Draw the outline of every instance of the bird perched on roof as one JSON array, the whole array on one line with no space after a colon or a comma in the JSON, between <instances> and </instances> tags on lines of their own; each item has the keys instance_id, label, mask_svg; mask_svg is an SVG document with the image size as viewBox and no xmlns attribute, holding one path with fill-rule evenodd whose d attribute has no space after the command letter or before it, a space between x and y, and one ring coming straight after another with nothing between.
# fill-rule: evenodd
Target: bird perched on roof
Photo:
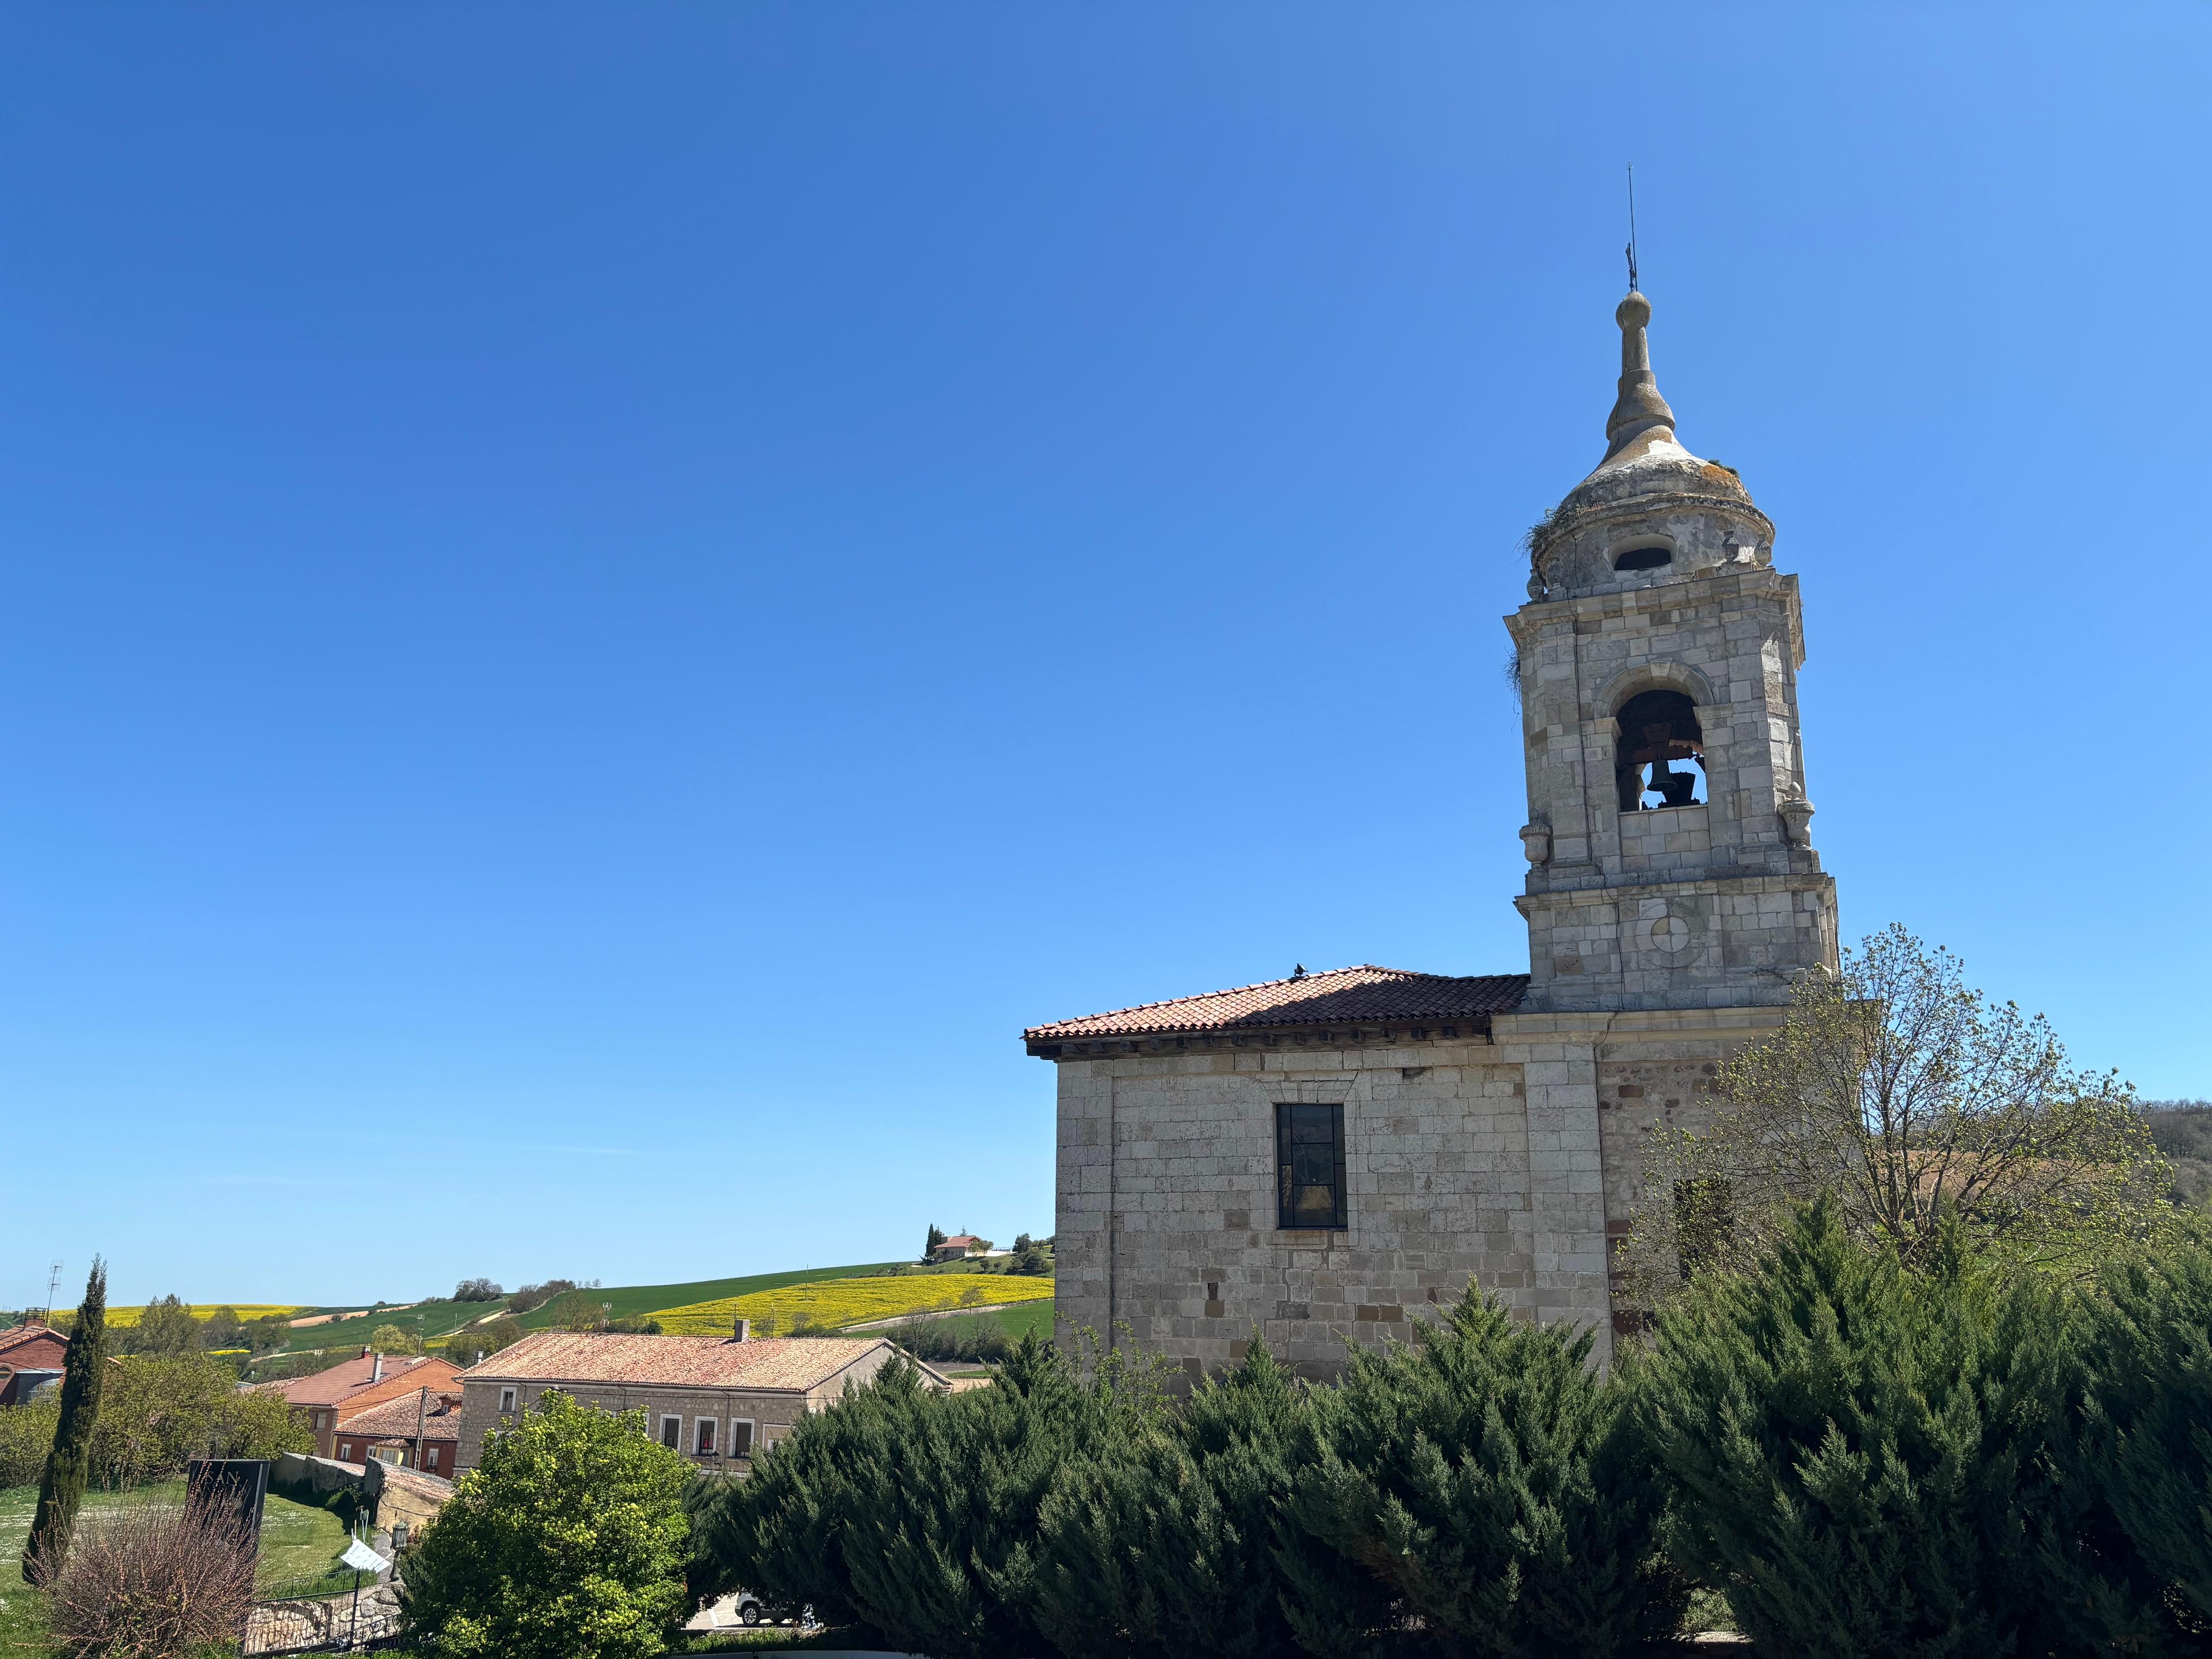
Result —
<instances>
[{"instance_id":1,"label":"bird perched on roof","mask_svg":"<svg viewBox=\"0 0 2212 1659\"><path fill-rule=\"evenodd\" d=\"M1294 964L1293 974L1290 976L1294 979L1305 976L1307 971L1302 963Z\"/></svg>"}]
</instances>

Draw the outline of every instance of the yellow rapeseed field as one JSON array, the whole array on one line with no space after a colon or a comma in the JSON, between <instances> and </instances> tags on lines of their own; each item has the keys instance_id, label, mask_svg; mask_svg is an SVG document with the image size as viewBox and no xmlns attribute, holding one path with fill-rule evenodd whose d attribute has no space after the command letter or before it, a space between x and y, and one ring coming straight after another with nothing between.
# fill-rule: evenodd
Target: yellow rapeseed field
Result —
<instances>
[{"instance_id":1,"label":"yellow rapeseed field","mask_svg":"<svg viewBox=\"0 0 2212 1659\"><path fill-rule=\"evenodd\" d=\"M659 1311L651 1316L671 1334L727 1334L737 1317L750 1319L756 1336L787 1335L801 1322L821 1329L969 1306L991 1306L1051 1298L1054 1293L1054 1280L1043 1277L964 1273L854 1278L808 1282Z\"/></svg>"},{"instance_id":2,"label":"yellow rapeseed field","mask_svg":"<svg viewBox=\"0 0 2212 1659\"><path fill-rule=\"evenodd\" d=\"M195 1317L202 1321L209 1320L221 1307L228 1305L243 1321L273 1316L292 1316L305 1310L297 1305L233 1304L210 1304L205 1305L194 1305L191 1310ZM143 1305L110 1307L106 1310L105 1323L112 1327L126 1327L137 1324L146 1310ZM56 1310L58 1315L65 1311L73 1313L74 1310Z\"/></svg>"}]
</instances>

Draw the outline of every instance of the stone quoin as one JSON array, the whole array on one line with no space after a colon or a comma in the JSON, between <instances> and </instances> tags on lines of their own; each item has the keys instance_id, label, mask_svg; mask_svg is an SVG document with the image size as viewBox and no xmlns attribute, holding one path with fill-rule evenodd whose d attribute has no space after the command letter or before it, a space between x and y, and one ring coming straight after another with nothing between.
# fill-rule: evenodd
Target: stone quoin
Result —
<instances>
[{"instance_id":1,"label":"stone quoin","mask_svg":"<svg viewBox=\"0 0 2212 1659\"><path fill-rule=\"evenodd\" d=\"M1774 530L1732 469L1683 448L1649 364L1649 301L1632 290L1617 309L1623 363L1603 460L1531 533L1528 602L1504 621L1516 648L1528 798L1525 890L1513 901L1528 926L1528 972L1463 978L1358 966L1035 1027L1024 1042L1057 1067L1057 1292L1063 1342L1083 1327L1166 1357L1194 1376L1236 1363L1255 1333L1304 1375L1333 1376L1352 1340L1407 1335L1409 1320L1478 1280L1527 1318L1588 1323L1605 1358L1617 1323L1610 1256L1637 1202L1647 1133L1701 1121L1719 1062L1780 1022L1796 975L1838 968L1836 889L1814 852L1796 684L1804 657L1797 581L1773 565Z\"/></svg>"}]
</instances>

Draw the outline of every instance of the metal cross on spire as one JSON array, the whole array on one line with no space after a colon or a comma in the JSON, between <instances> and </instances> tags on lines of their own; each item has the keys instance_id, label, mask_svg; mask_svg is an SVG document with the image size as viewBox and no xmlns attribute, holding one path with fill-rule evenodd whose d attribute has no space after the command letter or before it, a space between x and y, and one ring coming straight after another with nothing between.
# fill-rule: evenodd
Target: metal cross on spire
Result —
<instances>
[{"instance_id":1,"label":"metal cross on spire","mask_svg":"<svg viewBox=\"0 0 2212 1659\"><path fill-rule=\"evenodd\" d=\"M1630 236L1626 251L1628 270L1628 286L1631 292L1638 291L1639 287L1637 256L1635 212L1633 186L1633 168L1632 163L1627 165L1627 179Z\"/></svg>"}]
</instances>

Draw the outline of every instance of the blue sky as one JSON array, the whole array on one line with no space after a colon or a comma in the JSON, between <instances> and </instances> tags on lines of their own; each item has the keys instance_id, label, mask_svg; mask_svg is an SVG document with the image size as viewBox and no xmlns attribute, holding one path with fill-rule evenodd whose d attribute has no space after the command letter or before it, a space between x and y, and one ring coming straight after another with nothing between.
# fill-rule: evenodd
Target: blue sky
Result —
<instances>
[{"instance_id":1,"label":"blue sky","mask_svg":"<svg viewBox=\"0 0 2212 1659\"><path fill-rule=\"evenodd\" d=\"M2201 83L2212 15L2198 6L1650 9L1259 5L15 6L0 17L0 1154L9 1195L0 1302L20 1306L105 1250L119 1299L401 1300L474 1276L661 1280L905 1255L931 1221L1006 1238L1051 1227L1052 1073L1019 1048L1024 1024L1332 964L1519 972L1522 778L1500 617L1522 599L1519 534L1597 460L1616 363L1624 161L1635 161L1656 368L1690 447L1738 466L1802 581L1809 655L1802 686L1815 832L1852 937L1902 920L2153 1095L2212 1093L2205 1043L2203 344L2209 236Z\"/></svg>"}]
</instances>

